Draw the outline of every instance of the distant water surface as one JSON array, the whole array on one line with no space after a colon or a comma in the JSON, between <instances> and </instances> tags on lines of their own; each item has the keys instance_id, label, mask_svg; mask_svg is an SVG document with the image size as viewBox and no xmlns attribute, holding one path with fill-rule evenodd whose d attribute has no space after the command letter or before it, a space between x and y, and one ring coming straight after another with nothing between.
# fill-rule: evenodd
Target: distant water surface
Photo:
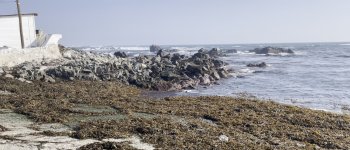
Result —
<instances>
[{"instance_id":1,"label":"distant water surface","mask_svg":"<svg viewBox=\"0 0 350 150\"><path fill-rule=\"evenodd\" d=\"M350 43L305 43L301 44L260 44L238 45L187 45L163 46L166 48L179 49L181 54L192 54L201 48L209 49L214 47L222 49L237 49L238 53L221 58L230 64L229 67L236 70L235 77L218 81L221 85L214 85L206 88L202 87L195 90L189 90L177 93L174 95L212 95L229 96L236 95L240 93L248 93L264 99L270 99L282 103L290 104L314 109L318 109L341 113L348 113L350 109ZM143 46L123 47L112 47L82 47L83 50L103 52L126 51L128 55L135 56L146 54L150 54L148 47ZM268 56L249 53L248 50L267 46L273 46L285 48L290 48L296 52L296 55ZM249 68L245 66L250 63L259 63L266 62L269 66L266 68Z\"/></svg>"}]
</instances>

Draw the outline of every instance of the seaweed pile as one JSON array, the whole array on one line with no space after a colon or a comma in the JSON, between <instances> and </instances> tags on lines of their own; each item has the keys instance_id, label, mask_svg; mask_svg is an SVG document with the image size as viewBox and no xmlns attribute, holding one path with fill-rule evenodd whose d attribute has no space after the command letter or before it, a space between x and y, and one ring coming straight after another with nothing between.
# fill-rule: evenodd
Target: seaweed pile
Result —
<instances>
[{"instance_id":1,"label":"seaweed pile","mask_svg":"<svg viewBox=\"0 0 350 150\"><path fill-rule=\"evenodd\" d=\"M270 101L263 101L248 97L220 97L216 96L204 97L168 97L160 99L149 98L140 96L141 91L136 88L113 82L85 81L58 81L54 83L34 82L30 84L15 80L0 78L0 90L12 92L12 95L0 95L0 109L12 109L39 122L57 122L69 125L78 120L73 126L75 132L71 136L78 139L91 138L95 139L118 138L137 136L141 138L143 142L153 144L156 148L171 149L175 147L179 149L320 149L350 149L350 116L340 115L291 106L278 104ZM80 148L87 149L113 147L128 149L128 145L124 143L96 143ZM83 109L75 109L82 105L92 107L102 106L113 110L105 109L101 111L87 111ZM108 118L107 116L119 115L124 116L117 118ZM98 119L85 119L91 116Z\"/></svg>"}]
</instances>

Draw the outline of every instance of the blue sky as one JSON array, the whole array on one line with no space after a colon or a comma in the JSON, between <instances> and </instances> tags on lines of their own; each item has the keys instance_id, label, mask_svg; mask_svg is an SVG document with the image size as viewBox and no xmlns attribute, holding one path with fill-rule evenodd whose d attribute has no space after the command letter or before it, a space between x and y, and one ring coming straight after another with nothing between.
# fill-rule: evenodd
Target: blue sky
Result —
<instances>
[{"instance_id":1,"label":"blue sky","mask_svg":"<svg viewBox=\"0 0 350 150\"><path fill-rule=\"evenodd\" d=\"M62 43L69 46L96 45L139 45L160 44L164 45L175 44L225 44L248 43L275 43L298 42L341 42L350 41L350 0L21 0L23 13L34 12L39 13L37 20L37 27L49 33L60 33L64 36ZM14 0L0 0L0 14L10 14L16 12Z\"/></svg>"}]
</instances>

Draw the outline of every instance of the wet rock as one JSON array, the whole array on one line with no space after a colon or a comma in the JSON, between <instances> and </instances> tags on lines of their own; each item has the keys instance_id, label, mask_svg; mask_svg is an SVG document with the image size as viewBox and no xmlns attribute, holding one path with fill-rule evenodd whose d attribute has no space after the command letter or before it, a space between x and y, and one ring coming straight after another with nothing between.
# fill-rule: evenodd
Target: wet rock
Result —
<instances>
[{"instance_id":1,"label":"wet rock","mask_svg":"<svg viewBox=\"0 0 350 150\"><path fill-rule=\"evenodd\" d=\"M264 62L256 64L251 63L246 66L248 67L257 67L262 68L267 67L267 64Z\"/></svg>"},{"instance_id":2,"label":"wet rock","mask_svg":"<svg viewBox=\"0 0 350 150\"><path fill-rule=\"evenodd\" d=\"M150 47L150 51L153 52L159 52L157 51L162 50L162 48L160 46L156 45L151 45Z\"/></svg>"},{"instance_id":3,"label":"wet rock","mask_svg":"<svg viewBox=\"0 0 350 150\"><path fill-rule=\"evenodd\" d=\"M201 49L191 57L194 59L208 59L210 57L209 54L208 54L202 49Z\"/></svg>"},{"instance_id":4,"label":"wet rock","mask_svg":"<svg viewBox=\"0 0 350 150\"><path fill-rule=\"evenodd\" d=\"M294 51L290 50L292 49L287 49L275 47L266 47L264 48L257 48L253 50L249 51L251 52L255 52L257 54L275 55L283 53L294 54Z\"/></svg>"},{"instance_id":5,"label":"wet rock","mask_svg":"<svg viewBox=\"0 0 350 150\"><path fill-rule=\"evenodd\" d=\"M239 52L235 49L226 49L228 50L223 50L223 53L230 53L228 54L232 53L230 54L235 53Z\"/></svg>"},{"instance_id":6,"label":"wet rock","mask_svg":"<svg viewBox=\"0 0 350 150\"><path fill-rule=\"evenodd\" d=\"M127 56L125 52L118 52L120 51L116 52L115 51L114 56L123 58L127 58Z\"/></svg>"}]
</instances>

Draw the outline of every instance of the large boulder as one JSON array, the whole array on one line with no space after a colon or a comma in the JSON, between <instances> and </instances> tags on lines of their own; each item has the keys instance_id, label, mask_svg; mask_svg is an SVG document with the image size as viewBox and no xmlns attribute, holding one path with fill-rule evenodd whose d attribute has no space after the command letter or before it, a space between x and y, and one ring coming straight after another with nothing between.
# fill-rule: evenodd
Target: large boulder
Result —
<instances>
[{"instance_id":1,"label":"large boulder","mask_svg":"<svg viewBox=\"0 0 350 150\"><path fill-rule=\"evenodd\" d=\"M153 52L159 52L157 51L162 50L162 48L160 46L156 45L151 45L150 47L150 51Z\"/></svg>"},{"instance_id":2,"label":"large boulder","mask_svg":"<svg viewBox=\"0 0 350 150\"><path fill-rule=\"evenodd\" d=\"M221 53L219 49L218 48L214 48L212 49L207 53L212 57L218 57L222 54L219 53Z\"/></svg>"},{"instance_id":3,"label":"large boulder","mask_svg":"<svg viewBox=\"0 0 350 150\"><path fill-rule=\"evenodd\" d=\"M117 51L119 52L115 52L114 55L114 56L124 58L128 57L127 56L125 52L123 52Z\"/></svg>"},{"instance_id":4,"label":"large boulder","mask_svg":"<svg viewBox=\"0 0 350 150\"><path fill-rule=\"evenodd\" d=\"M262 48L257 48L253 50L249 51L251 52L255 52L257 54L275 55L277 55L283 53L294 54L294 51L290 50L292 49L287 49L275 47L266 47Z\"/></svg>"},{"instance_id":5,"label":"large boulder","mask_svg":"<svg viewBox=\"0 0 350 150\"><path fill-rule=\"evenodd\" d=\"M169 53L162 50L160 50L157 52L157 56L163 57L162 58L167 56L170 57L170 54Z\"/></svg>"},{"instance_id":6,"label":"large boulder","mask_svg":"<svg viewBox=\"0 0 350 150\"><path fill-rule=\"evenodd\" d=\"M188 75L194 76L202 74L202 67L200 65L196 65L196 64L191 63L186 66L186 70L188 73Z\"/></svg>"}]
</instances>

